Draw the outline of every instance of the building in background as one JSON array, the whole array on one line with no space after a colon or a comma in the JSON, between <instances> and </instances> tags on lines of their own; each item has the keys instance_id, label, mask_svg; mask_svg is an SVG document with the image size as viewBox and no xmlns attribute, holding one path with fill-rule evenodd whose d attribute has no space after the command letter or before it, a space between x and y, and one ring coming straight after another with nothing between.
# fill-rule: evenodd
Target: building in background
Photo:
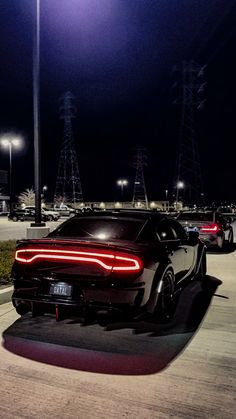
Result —
<instances>
[{"instance_id":1,"label":"building in background","mask_svg":"<svg viewBox=\"0 0 236 419\"><path fill-rule=\"evenodd\" d=\"M9 201L10 200L9 193L8 172L4 170L0 170L0 213L4 213L8 211Z\"/></svg>"}]
</instances>

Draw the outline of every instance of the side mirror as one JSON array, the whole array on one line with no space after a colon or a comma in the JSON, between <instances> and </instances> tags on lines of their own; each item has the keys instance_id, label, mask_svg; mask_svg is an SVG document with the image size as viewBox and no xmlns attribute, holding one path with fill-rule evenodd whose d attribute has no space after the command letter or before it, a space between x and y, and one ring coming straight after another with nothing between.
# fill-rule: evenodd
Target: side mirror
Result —
<instances>
[{"instance_id":1,"label":"side mirror","mask_svg":"<svg viewBox=\"0 0 236 419\"><path fill-rule=\"evenodd\" d=\"M188 241L190 245L196 245L198 243L199 237L199 232L195 231L189 231L188 234Z\"/></svg>"}]
</instances>

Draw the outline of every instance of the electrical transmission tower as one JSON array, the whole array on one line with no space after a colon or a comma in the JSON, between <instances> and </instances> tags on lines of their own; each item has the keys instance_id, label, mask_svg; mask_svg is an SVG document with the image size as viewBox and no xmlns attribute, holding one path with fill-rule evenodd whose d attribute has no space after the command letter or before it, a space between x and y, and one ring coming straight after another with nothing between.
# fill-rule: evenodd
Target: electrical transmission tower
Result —
<instances>
[{"instance_id":1,"label":"electrical transmission tower","mask_svg":"<svg viewBox=\"0 0 236 419\"><path fill-rule=\"evenodd\" d=\"M174 102L182 105L181 121L180 126L180 134L178 150L176 162L176 167L174 177L174 189L173 193L178 197L178 185L182 184L186 201L191 204L196 203L203 203L204 199L203 186L200 162L199 152L195 129L194 114L195 109L201 109L205 100L203 100L204 83L204 68L193 61L188 62L184 61L181 68L175 68L176 71L180 71L182 76L181 95L181 99Z\"/></svg>"},{"instance_id":2,"label":"electrical transmission tower","mask_svg":"<svg viewBox=\"0 0 236 419\"><path fill-rule=\"evenodd\" d=\"M76 117L76 108L73 104L74 96L70 92L66 92L60 100L61 104L59 108L60 119L64 119L64 133L62 147L60 153L58 171L54 199L59 201L76 203L78 202L82 202L82 191L79 171L77 158L72 129L72 119Z\"/></svg>"},{"instance_id":3,"label":"electrical transmission tower","mask_svg":"<svg viewBox=\"0 0 236 419\"><path fill-rule=\"evenodd\" d=\"M143 207L144 205L148 210L148 203L145 184L144 177L143 166L147 166L147 162L146 149L140 146L136 148L136 150L135 161L132 166L136 168L135 182L134 183L133 198L132 203L134 207L138 207L139 206Z\"/></svg>"}]
</instances>

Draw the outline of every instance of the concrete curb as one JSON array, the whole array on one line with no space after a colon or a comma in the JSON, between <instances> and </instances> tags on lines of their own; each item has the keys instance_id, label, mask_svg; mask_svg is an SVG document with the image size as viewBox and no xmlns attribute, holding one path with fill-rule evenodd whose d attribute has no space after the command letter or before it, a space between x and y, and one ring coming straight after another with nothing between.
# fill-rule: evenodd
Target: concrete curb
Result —
<instances>
[{"instance_id":1,"label":"concrete curb","mask_svg":"<svg viewBox=\"0 0 236 419\"><path fill-rule=\"evenodd\" d=\"M11 287L7 287L1 290L0 291L0 305L11 301L11 297L13 292L13 286L9 286Z\"/></svg>"}]
</instances>

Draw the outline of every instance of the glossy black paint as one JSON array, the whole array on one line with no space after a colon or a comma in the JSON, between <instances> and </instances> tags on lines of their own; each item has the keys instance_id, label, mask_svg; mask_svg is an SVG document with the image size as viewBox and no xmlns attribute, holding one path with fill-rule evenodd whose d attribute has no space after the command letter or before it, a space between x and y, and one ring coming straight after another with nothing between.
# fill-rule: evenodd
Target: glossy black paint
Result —
<instances>
[{"instance_id":1,"label":"glossy black paint","mask_svg":"<svg viewBox=\"0 0 236 419\"><path fill-rule=\"evenodd\" d=\"M164 293L165 278L174 279L170 285L169 298L173 298L184 285L195 277L199 273L201 262L205 256L205 247L197 234L188 236L182 226L176 220L168 219L163 215L149 211L116 210L103 212L92 212L78 215L66 221L47 237L39 240L22 240L18 242L17 249L42 247L53 249L93 251L103 253L109 251L136 257L142 261L142 269L137 272L106 272L98 266L83 264L76 264L69 261L52 261L44 260L30 264L25 264L15 260L12 271L12 275L14 284L13 303L20 315L29 310L36 313L38 309L44 312L54 311L58 317L58 306L61 312L68 306L76 311L83 310L97 312L103 310L135 315L145 312L155 313L160 299L158 295ZM111 230L114 237L107 239L99 239L91 236L91 231L87 237L74 237L63 236L63 232L69 231L72 224L79 231L81 225L85 226L87 221L87 226L107 226L112 226ZM71 290L71 295L52 295L52 290L55 284L57 290L64 292Z\"/></svg>"}]
</instances>

